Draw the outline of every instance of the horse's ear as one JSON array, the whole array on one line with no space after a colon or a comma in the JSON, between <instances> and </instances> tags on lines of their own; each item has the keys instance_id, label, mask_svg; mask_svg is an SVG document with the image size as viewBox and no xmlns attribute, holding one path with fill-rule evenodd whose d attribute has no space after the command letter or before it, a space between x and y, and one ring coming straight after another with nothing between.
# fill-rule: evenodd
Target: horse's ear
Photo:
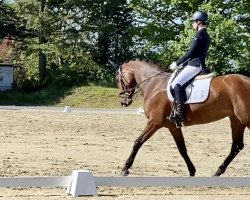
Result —
<instances>
[{"instance_id":1,"label":"horse's ear","mask_svg":"<svg viewBox=\"0 0 250 200\"><path fill-rule=\"evenodd\" d=\"M118 70L120 66L112 61L110 60L108 60L108 61L112 67L116 70Z\"/></svg>"}]
</instances>

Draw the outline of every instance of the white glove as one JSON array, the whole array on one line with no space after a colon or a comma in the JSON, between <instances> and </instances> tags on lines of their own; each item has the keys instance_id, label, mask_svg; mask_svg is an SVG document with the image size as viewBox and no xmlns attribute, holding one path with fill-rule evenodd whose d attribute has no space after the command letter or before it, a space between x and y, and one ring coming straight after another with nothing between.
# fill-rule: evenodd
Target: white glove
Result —
<instances>
[{"instance_id":1,"label":"white glove","mask_svg":"<svg viewBox=\"0 0 250 200\"><path fill-rule=\"evenodd\" d=\"M170 69L173 71L177 69L178 67L176 63L177 62L173 62L170 66Z\"/></svg>"}]
</instances>

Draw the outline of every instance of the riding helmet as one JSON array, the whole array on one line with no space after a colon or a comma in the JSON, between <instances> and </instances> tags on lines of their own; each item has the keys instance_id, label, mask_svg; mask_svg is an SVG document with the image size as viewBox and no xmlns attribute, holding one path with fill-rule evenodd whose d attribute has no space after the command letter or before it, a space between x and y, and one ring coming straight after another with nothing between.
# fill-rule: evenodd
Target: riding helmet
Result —
<instances>
[{"instance_id":1,"label":"riding helmet","mask_svg":"<svg viewBox=\"0 0 250 200\"><path fill-rule=\"evenodd\" d=\"M207 13L206 13L203 11L196 11L193 15L191 20L194 21L199 20L205 23L209 22L208 21L208 17Z\"/></svg>"}]
</instances>

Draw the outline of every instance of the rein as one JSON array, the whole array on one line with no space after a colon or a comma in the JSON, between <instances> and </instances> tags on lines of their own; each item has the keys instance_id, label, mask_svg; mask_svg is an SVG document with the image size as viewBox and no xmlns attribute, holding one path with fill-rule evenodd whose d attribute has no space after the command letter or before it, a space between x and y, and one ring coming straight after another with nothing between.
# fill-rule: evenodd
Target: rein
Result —
<instances>
[{"instance_id":1,"label":"rein","mask_svg":"<svg viewBox=\"0 0 250 200\"><path fill-rule=\"evenodd\" d=\"M145 82L151 79L164 73L166 73L166 71L162 71L158 73L157 73L154 75L153 75L146 79L137 84L136 85L136 86L131 89L134 90L137 88L139 88L138 91L134 92L134 94L139 93L137 92L141 91L140 85Z\"/></svg>"}]
</instances>

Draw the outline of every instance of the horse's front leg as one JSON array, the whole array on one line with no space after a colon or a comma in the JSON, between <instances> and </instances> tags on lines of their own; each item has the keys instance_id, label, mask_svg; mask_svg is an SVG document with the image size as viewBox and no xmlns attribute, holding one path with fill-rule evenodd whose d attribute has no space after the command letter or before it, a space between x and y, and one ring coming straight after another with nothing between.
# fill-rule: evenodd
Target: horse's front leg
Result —
<instances>
[{"instance_id":1,"label":"horse's front leg","mask_svg":"<svg viewBox=\"0 0 250 200\"><path fill-rule=\"evenodd\" d=\"M175 141L179 151L181 155L184 159L188 168L190 175L191 176L195 176L196 169L195 168L187 153L187 149L186 148L184 139L181 128L169 128L170 131Z\"/></svg>"},{"instance_id":2,"label":"horse's front leg","mask_svg":"<svg viewBox=\"0 0 250 200\"><path fill-rule=\"evenodd\" d=\"M137 153L142 145L160 128L159 124L150 120L147 124L147 125L144 130L142 134L136 139L131 153L126 162L122 170L121 174L124 176L130 175L129 174L129 170L133 164L135 158L137 154Z\"/></svg>"}]
</instances>

